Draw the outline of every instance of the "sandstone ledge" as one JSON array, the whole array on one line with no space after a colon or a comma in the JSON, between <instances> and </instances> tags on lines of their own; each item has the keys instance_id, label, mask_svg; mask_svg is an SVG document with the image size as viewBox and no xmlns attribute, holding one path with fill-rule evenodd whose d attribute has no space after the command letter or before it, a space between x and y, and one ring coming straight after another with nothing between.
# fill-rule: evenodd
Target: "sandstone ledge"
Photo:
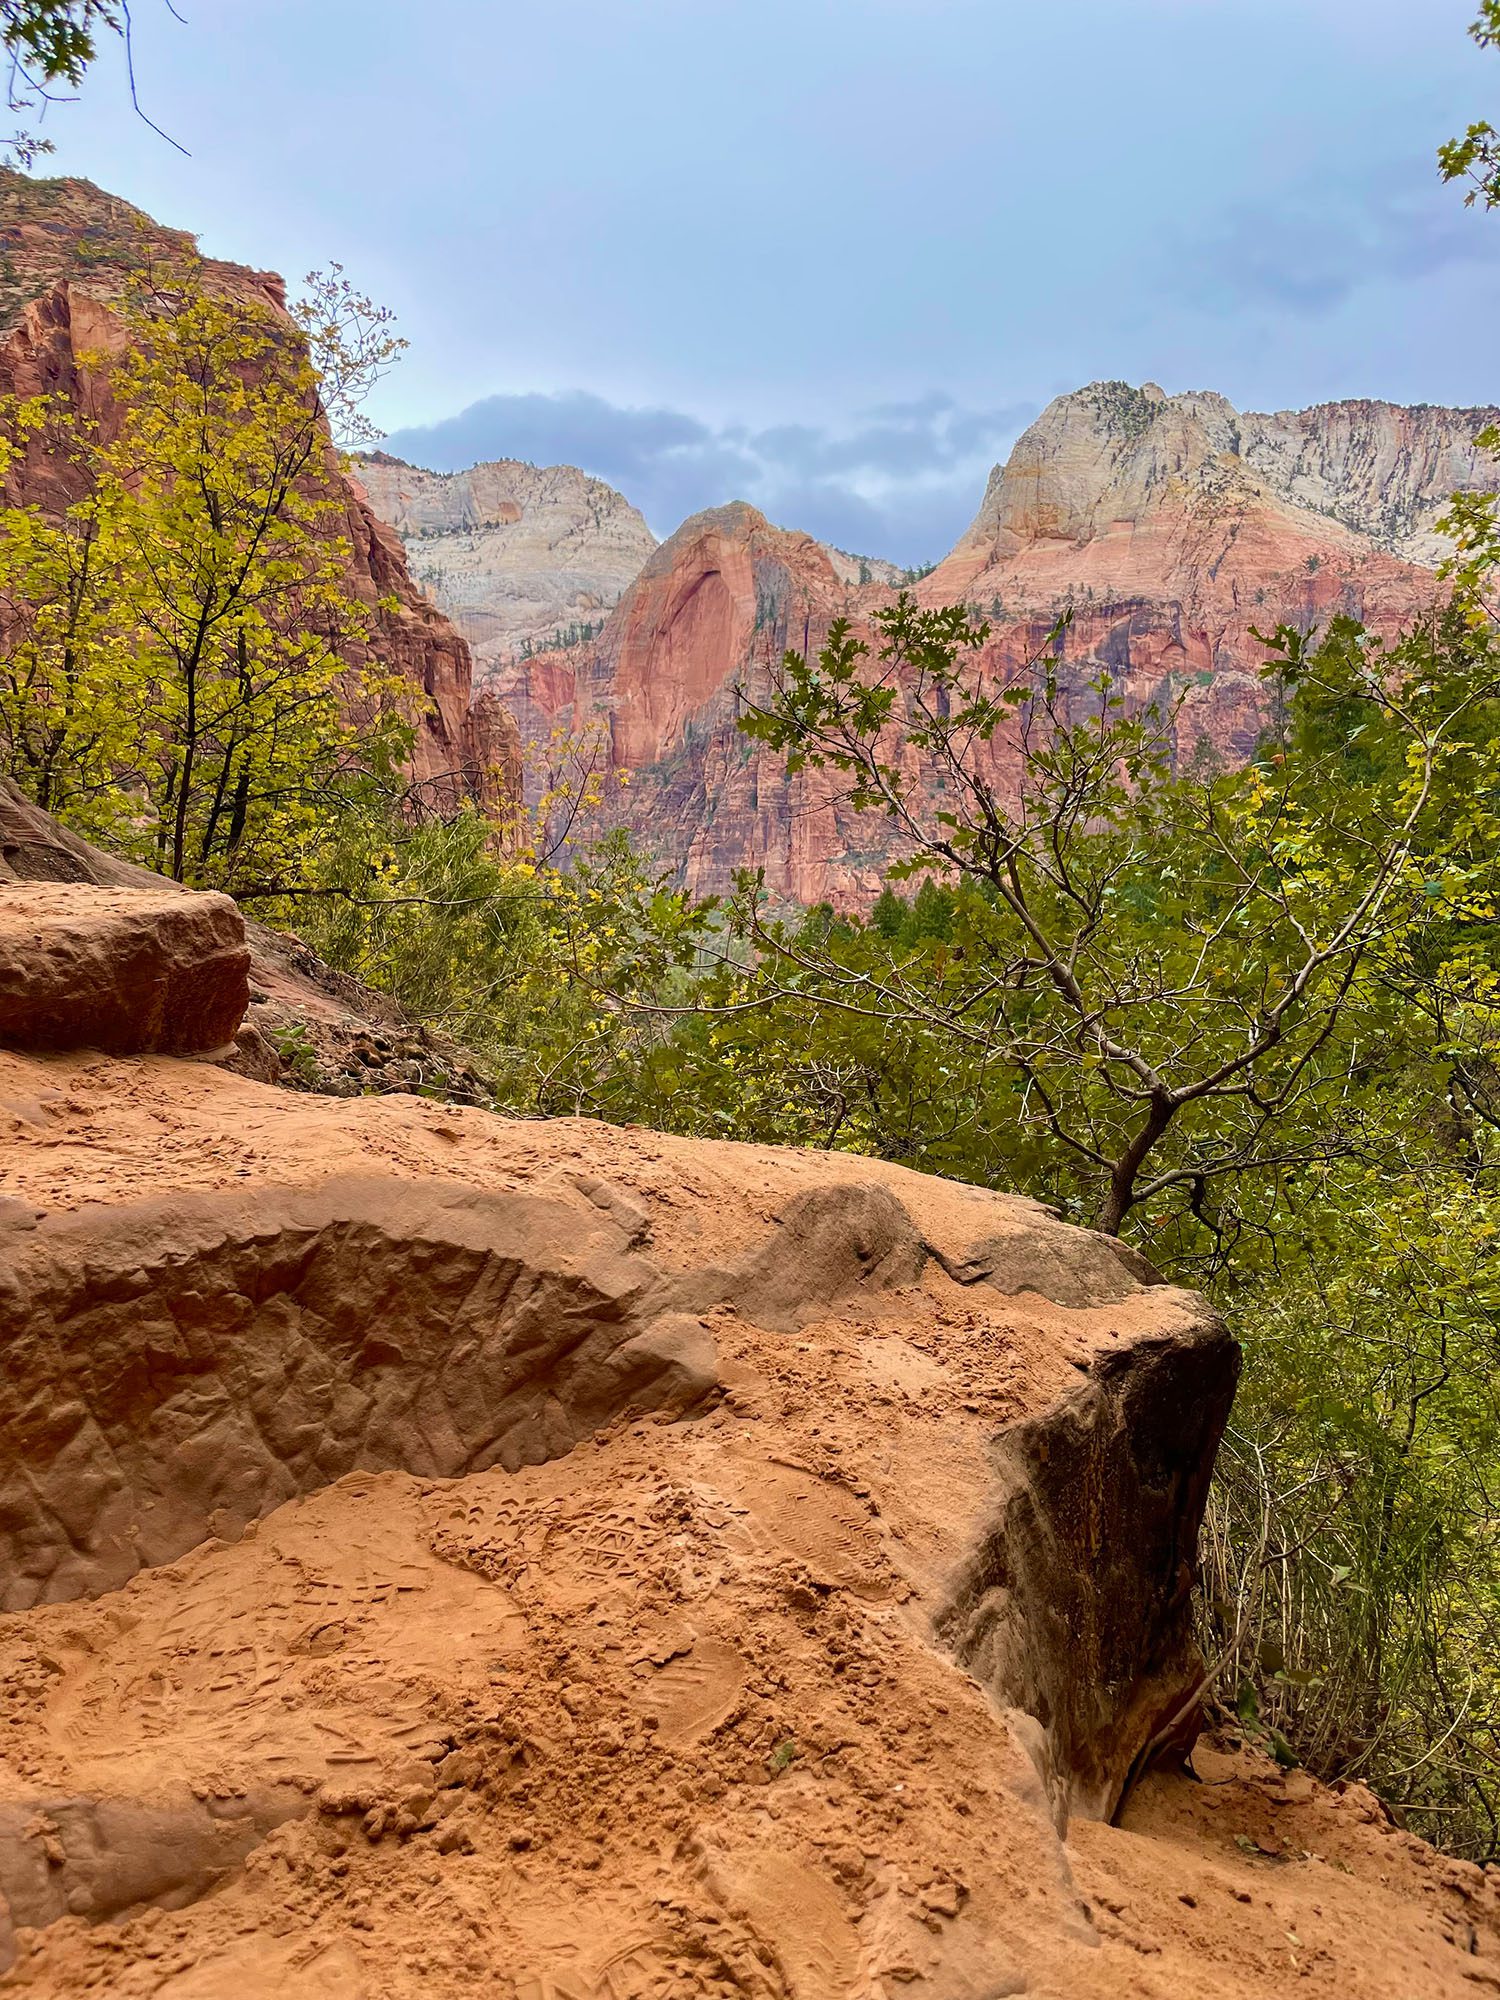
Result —
<instances>
[{"instance_id":1,"label":"sandstone ledge","mask_svg":"<svg viewBox=\"0 0 1500 2000\"><path fill-rule=\"evenodd\" d=\"M1071 2000L1281 2000L1293 1934L1317 1940L1320 1992L1349 2000L1465 1995L1500 1947L1485 1877L1419 1866L1367 1800L1337 1801L1244 1759L1212 1788L1139 1774L1155 1745L1191 1736L1197 1669L1187 1611L1199 1506L1238 1357L1211 1313L1127 1255L1031 1205L852 1158L676 1140L577 1121L533 1124L415 1100L308 1100L179 1060L0 1056L0 1335L6 1355L1 1569L16 1609L0 1617L0 1952L26 1992L273 1996L714 1995L723 2000L978 2000L1022 1992Z\"/></svg>"}]
</instances>

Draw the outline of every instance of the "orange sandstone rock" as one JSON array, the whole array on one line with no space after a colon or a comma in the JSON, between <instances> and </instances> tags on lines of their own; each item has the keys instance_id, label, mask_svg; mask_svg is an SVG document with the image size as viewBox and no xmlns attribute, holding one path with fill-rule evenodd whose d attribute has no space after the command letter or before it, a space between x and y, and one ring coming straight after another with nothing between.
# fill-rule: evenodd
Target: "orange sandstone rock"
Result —
<instances>
[{"instance_id":1,"label":"orange sandstone rock","mask_svg":"<svg viewBox=\"0 0 1500 2000\"><path fill-rule=\"evenodd\" d=\"M227 896L129 888L13 881L0 882L0 1046L40 1049L93 1048L122 1056L151 1050L180 1055L222 1050L233 1041L248 1006L250 954L239 909Z\"/></svg>"}]
</instances>

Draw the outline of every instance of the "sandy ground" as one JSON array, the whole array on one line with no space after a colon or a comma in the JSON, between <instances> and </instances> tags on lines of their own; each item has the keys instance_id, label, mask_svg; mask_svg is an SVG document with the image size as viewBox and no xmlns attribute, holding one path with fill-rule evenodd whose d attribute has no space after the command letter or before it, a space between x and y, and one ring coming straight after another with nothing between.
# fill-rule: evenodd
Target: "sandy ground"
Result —
<instances>
[{"instance_id":1,"label":"sandy ground","mask_svg":"<svg viewBox=\"0 0 1500 2000\"><path fill-rule=\"evenodd\" d=\"M621 1420L554 1462L440 1480L355 1472L92 1602L53 1604L0 1619L0 1806L37 1850L35 1904L57 1920L20 1930L7 1986L38 1995L166 1995L176 2000L497 1995L503 2000L660 2000L692 1994L770 2000L998 2000L1001 1995L1410 2000L1500 1992L1497 1877L1442 1859L1395 1829L1359 1787L1336 1796L1241 1749L1199 1747L1195 1773L1148 1777L1114 1827L1078 1820L1059 1838L1027 1738L934 1639L932 1617L956 1558L979 1534L992 1481L989 1439L1056 1394L1093 1353L1176 1307L1149 1289L1087 1306L960 1285L931 1264L918 1282L850 1301L794 1332L769 1333L726 1305L709 1312L723 1394L683 1419ZM583 1214L606 1200L646 1217L663 1264L733 1258L806 1185L839 1170L820 1157L709 1147L574 1124L519 1126L411 1100L325 1105L176 1063L0 1060L0 1193L43 1212L185 1191L370 1165L520 1188L566 1185ZM1034 1210L929 1182L934 1239L1027 1229Z\"/></svg>"}]
</instances>

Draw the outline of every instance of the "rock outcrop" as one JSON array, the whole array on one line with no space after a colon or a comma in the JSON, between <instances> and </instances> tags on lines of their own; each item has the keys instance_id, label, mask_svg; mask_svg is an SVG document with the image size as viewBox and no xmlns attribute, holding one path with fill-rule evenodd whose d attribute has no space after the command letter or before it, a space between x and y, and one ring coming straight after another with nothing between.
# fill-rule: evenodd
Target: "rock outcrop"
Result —
<instances>
[{"instance_id":1,"label":"rock outcrop","mask_svg":"<svg viewBox=\"0 0 1500 2000\"><path fill-rule=\"evenodd\" d=\"M248 1006L250 955L239 910L227 896L75 884L0 882L0 1044L33 1049L92 1048L120 1056L150 1051L188 1055L224 1049L234 1040Z\"/></svg>"},{"instance_id":2,"label":"rock outcrop","mask_svg":"<svg viewBox=\"0 0 1500 2000\"><path fill-rule=\"evenodd\" d=\"M324 963L298 938L243 919L243 940L249 959L248 1008L244 1007L231 1066L252 1078L340 1096L424 1088L452 1101L487 1102L489 1093L465 1053L428 1028L408 1020L394 1001ZM12 883L93 884L99 889L184 898L190 893L148 871L112 856L77 837L27 800L10 780L0 776L0 897Z\"/></svg>"},{"instance_id":3,"label":"rock outcrop","mask_svg":"<svg viewBox=\"0 0 1500 2000\"><path fill-rule=\"evenodd\" d=\"M490 684L516 717L524 740L545 746L603 729L611 766L630 775L628 790L610 795L606 808L699 893L722 893L743 865L764 865L773 894L815 902L836 878L851 900L874 900L885 861L879 830L836 807L826 774L808 771L789 778L782 758L754 747L736 727L746 699L763 699L770 688L770 669L788 647L817 648L851 598L826 548L809 536L778 529L744 502L695 515L655 552L596 642L515 661L494 671ZM533 791L549 781L549 766L539 757L526 774Z\"/></svg>"},{"instance_id":4,"label":"rock outcrop","mask_svg":"<svg viewBox=\"0 0 1500 2000\"><path fill-rule=\"evenodd\" d=\"M38 180L0 168L0 396L63 395L108 429L112 417L106 388L79 357L119 347L123 335L114 311L128 274L148 258L195 252L192 238L167 228L82 179ZM350 548L349 584L375 618L374 653L411 691L419 723L412 775L435 799L451 800L467 793L497 803L514 796L519 780L520 747L511 718L497 703L472 696L472 661L465 640L411 580L400 538L380 520L352 482L345 480L345 532ZM32 452L14 462L5 480L4 504L58 507L73 498L65 468ZM215 260L203 260L204 282L285 313L285 288L279 276Z\"/></svg>"},{"instance_id":5,"label":"rock outcrop","mask_svg":"<svg viewBox=\"0 0 1500 2000\"><path fill-rule=\"evenodd\" d=\"M198 1062L0 1053L0 1974L25 1992L268 1996L744 1996L744 2000L982 2000L1001 1993L1275 2000L1306 1949L1326 1991L1359 2000L1466 1994L1500 1962L1495 1885L1386 1832L1367 1793L1340 1800L1239 1751L1219 1756L1214 1796L1148 1767L1193 1743L1203 1684L1190 1603L1199 1516L1239 1357L1204 1301L1162 1284L1138 1256L1027 1203L859 1158L680 1140L568 1120L533 1124L415 1099L302 1099Z\"/></svg>"},{"instance_id":6,"label":"rock outcrop","mask_svg":"<svg viewBox=\"0 0 1500 2000\"><path fill-rule=\"evenodd\" d=\"M1473 435L1497 413L1351 403L1271 416L1240 415L1221 397L1099 383L1054 402L995 471L975 521L946 560L914 587L922 603L970 603L994 628L983 667L1013 676L1043 649L1059 612L1071 607L1060 678L1063 697L1087 702L1089 685L1106 669L1130 702L1176 715L1176 741L1184 757L1204 745L1230 763L1248 756L1264 720L1261 631L1283 621L1305 629L1343 611L1390 635L1435 599L1441 541L1433 526L1452 489L1496 484L1500 469L1475 452ZM721 892L743 865L763 866L773 894L864 907L878 894L891 851L885 823L836 812L815 773L789 782L779 760L749 745L734 728L740 689L760 700L780 648L818 646L836 614L861 622L892 597L891 577L867 565L869 581L846 559L737 505L694 518L654 554L597 639L497 669L492 684L533 741L604 719L614 760L632 779L621 816L695 890ZM1002 793L1018 781L1017 746L995 743L992 774Z\"/></svg>"},{"instance_id":7,"label":"rock outcrop","mask_svg":"<svg viewBox=\"0 0 1500 2000\"><path fill-rule=\"evenodd\" d=\"M381 452L369 452L356 460L355 476L376 515L400 535L412 573L466 637L481 671L522 651L548 647L582 631L596 632L658 544L640 513L606 483L567 466L538 467L515 459L485 463L451 475L426 471Z\"/></svg>"}]
</instances>

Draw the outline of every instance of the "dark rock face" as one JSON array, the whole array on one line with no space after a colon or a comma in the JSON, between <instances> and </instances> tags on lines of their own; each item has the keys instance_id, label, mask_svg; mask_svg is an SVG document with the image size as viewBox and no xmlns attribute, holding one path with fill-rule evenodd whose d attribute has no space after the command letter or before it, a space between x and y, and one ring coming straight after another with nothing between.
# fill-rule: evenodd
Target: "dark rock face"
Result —
<instances>
[{"instance_id":1,"label":"dark rock face","mask_svg":"<svg viewBox=\"0 0 1500 2000\"><path fill-rule=\"evenodd\" d=\"M999 1494L990 1527L954 1582L952 1601L936 1620L940 1636L1001 1701L1039 1724L1038 1762L1058 1816L1110 1817L1139 1769L1170 1747L1186 1748L1197 1734L1200 1660L1191 1624L1197 1541L1214 1461L1239 1375L1240 1351L1222 1327L1208 1321L1195 1339L1139 1341L1101 1355L1072 1395L999 1435L993 1447Z\"/></svg>"}]
</instances>

